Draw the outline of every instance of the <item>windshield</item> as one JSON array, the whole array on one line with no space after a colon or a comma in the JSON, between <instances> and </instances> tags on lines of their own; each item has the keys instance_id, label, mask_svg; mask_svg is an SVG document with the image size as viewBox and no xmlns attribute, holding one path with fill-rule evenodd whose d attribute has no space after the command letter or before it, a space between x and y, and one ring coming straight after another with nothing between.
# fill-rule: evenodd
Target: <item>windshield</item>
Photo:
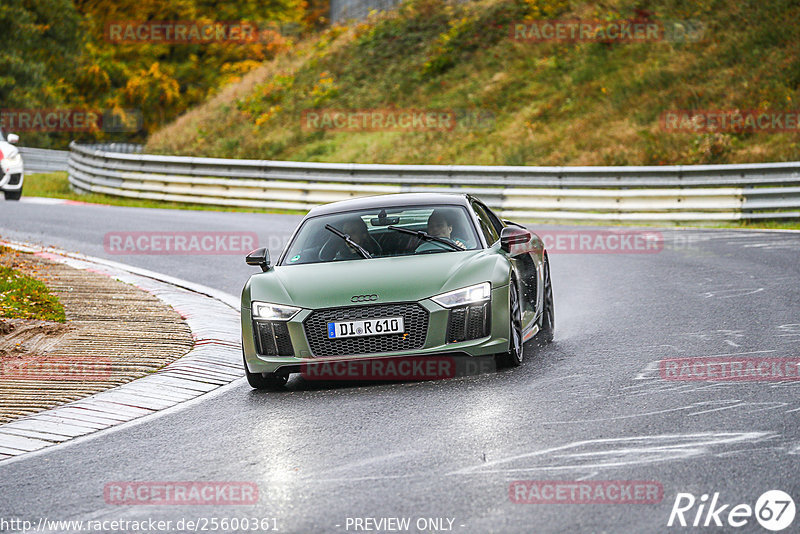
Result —
<instances>
[{"instance_id":1,"label":"windshield","mask_svg":"<svg viewBox=\"0 0 800 534\"><path fill-rule=\"evenodd\" d=\"M290 265L351 260L368 261L375 258L453 252L480 248L478 236L465 208L461 206L443 205L385 208L375 208L315 217L305 220L290 245L280 265Z\"/></svg>"}]
</instances>

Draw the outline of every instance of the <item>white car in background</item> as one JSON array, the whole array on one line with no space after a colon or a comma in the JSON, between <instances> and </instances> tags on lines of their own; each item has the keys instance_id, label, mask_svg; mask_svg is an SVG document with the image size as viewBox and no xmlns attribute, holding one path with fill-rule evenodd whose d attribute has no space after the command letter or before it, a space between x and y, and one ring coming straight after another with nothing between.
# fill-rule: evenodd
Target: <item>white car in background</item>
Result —
<instances>
[{"instance_id":1,"label":"white car in background","mask_svg":"<svg viewBox=\"0 0 800 534\"><path fill-rule=\"evenodd\" d=\"M22 158L19 149L13 145L18 142L19 138L16 134L8 133L6 135L0 127L0 190L2 190L6 200L19 200L22 193L24 174Z\"/></svg>"}]
</instances>

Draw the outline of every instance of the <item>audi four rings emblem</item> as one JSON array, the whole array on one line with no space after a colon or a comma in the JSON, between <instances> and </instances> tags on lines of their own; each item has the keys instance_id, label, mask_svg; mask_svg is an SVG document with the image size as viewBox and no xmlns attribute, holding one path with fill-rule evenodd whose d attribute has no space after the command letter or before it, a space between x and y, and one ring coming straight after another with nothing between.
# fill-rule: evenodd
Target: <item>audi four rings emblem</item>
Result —
<instances>
[{"instance_id":1,"label":"audi four rings emblem","mask_svg":"<svg viewBox=\"0 0 800 534\"><path fill-rule=\"evenodd\" d=\"M370 294L368 295L360 295L352 296L350 300L352 301L350 302L361 302L374 301L378 299L378 295L376 294Z\"/></svg>"}]
</instances>

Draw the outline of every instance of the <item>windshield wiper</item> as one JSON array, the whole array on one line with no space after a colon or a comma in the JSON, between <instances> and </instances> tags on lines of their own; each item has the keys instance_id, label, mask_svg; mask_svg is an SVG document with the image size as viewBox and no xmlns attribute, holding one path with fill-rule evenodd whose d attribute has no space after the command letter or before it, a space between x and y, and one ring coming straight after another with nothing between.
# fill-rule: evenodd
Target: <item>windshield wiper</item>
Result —
<instances>
[{"instance_id":1,"label":"windshield wiper","mask_svg":"<svg viewBox=\"0 0 800 534\"><path fill-rule=\"evenodd\" d=\"M372 258L371 254L365 249L354 241L353 241L349 235L342 232L329 224L325 224L325 228L344 240L348 245L359 253L363 258L368 259Z\"/></svg>"},{"instance_id":2,"label":"windshield wiper","mask_svg":"<svg viewBox=\"0 0 800 534\"><path fill-rule=\"evenodd\" d=\"M420 230L418 231L390 225L386 228L404 233L416 236L426 241L434 241L445 245L456 251L462 251L463 249L459 246L445 238L428 234L427 232Z\"/></svg>"}]
</instances>

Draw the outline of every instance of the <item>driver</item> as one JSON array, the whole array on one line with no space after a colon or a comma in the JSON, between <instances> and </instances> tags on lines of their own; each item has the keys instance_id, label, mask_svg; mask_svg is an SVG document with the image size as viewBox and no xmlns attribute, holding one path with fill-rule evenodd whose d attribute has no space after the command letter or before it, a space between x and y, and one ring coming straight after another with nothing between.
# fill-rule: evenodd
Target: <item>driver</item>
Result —
<instances>
[{"instance_id":1,"label":"driver","mask_svg":"<svg viewBox=\"0 0 800 534\"><path fill-rule=\"evenodd\" d=\"M466 245L461 241L452 237L453 224L450 215L443 210L435 209L428 218L427 227L427 233L432 236L445 238L461 248L466 250ZM426 241L416 248L416 252L433 249L443 248L441 244L438 244L434 241Z\"/></svg>"},{"instance_id":2,"label":"driver","mask_svg":"<svg viewBox=\"0 0 800 534\"><path fill-rule=\"evenodd\" d=\"M358 216L354 216L345 220L341 226L340 231L349 235L352 240L366 250L372 255L377 255L381 253L381 249L377 242L369 234L367 225L362 218ZM341 241L335 254L334 258L337 259L347 258L351 256L357 256L357 253L353 250L345 243Z\"/></svg>"}]
</instances>

